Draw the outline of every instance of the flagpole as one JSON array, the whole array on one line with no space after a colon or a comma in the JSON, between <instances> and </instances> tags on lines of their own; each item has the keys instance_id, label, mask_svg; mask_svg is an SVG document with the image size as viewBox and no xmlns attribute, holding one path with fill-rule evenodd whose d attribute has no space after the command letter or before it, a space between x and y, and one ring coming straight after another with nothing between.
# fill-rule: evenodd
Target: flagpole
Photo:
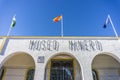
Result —
<instances>
[{"instance_id":1,"label":"flagpole","mask_svg":"<svg viewBox=\"0 0 120 80\"><path fill-rule=\"evenodd\" d=\"M7 35L8 37L12 29L12 27L10 25Z\"/></svg>"},{"instance_id":2,"label":"flagpole","mask_svg":"<svg viewBox=\"0 0 120 80\"><path fill-rule=\"evenodd\" d=\"M115 28L111 18L109 14L108 15L108 19L109 19L112 26L114 32L117 38L118 39L119 39L118 36L117 32Z\"/></svg>"},{"instance_id":3,"label":"flagpole","mask_svg":"<svg viewBox=\"0 0 120 80\"><path fill-rule=\"evenodd\" d=\"M61 23L61 37L65 36L64 35L63 30L63 16L61 15L62 16Z\"/></svg>"}]
</instances>

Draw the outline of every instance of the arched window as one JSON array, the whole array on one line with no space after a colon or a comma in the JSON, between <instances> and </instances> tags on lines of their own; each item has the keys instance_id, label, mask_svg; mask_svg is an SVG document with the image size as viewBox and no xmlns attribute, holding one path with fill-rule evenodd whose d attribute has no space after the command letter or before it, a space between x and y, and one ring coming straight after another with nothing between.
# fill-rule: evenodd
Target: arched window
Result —
<instances>
[{"instance_id":1,"label":"arched window","mask_svg":"<svg viewBox=\"0 0 120 80\"><path fill-rule=\"evenodd\" d=\"M93 80L98 80L98 75L96 71L97 70L92 70Z\"/></svg>"},{"instance_id":2,"label":"arched window","mask_svg":"<svg viewBox=\"0 0 120 80\"><path fill-rule=\"evenodd\" d=\"M35 70L34 69L30 69L27 74L27 79L25 80L34 80L34 72Z\"/></svg>"}]
</instances>

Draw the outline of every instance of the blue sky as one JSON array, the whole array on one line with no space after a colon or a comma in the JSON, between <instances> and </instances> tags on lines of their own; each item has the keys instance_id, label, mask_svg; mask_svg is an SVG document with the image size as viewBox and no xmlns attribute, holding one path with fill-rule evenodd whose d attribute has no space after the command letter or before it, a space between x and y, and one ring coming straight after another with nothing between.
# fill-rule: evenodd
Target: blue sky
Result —
<instances>
[{"instance_id":1,"label":"blue sky","mask_svg":"<svg viewBox=\"0 0 120 80\"><path fill-rule=\"evenodd\" d=\"M106 29L102 29L104 28L102 27L106 19L108 14L110 14L112 20L119 36L120 36L120 0L0 0L0 36L6 36L10 25L11 23L12 18L16 13L16 25L12 30L10 33L10 36L61 36L61 26L60 22L56 23L53 22L53 18L61 14L63 15L64 35L65 36L115 36L114 32L110 24L108 24Z\"/></svg>"}]
</instances>

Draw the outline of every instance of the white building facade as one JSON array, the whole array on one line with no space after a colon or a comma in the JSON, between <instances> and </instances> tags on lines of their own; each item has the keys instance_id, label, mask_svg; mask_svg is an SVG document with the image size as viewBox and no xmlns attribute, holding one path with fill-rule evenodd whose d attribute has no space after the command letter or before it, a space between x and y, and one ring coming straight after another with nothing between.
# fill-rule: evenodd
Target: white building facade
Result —
<instances>
[{"instance_id":1,"label":"white building facade","mask_svg":"<svg viewBox=\"0 0 120 80\"><path fill-rule=\"evenodd\" d=\"M120 80L120 43L116 38L110 37L7 37L1 37L0 40L1 51L0 56L0 79L3 80Z\"/></svg>"}]
</instances>

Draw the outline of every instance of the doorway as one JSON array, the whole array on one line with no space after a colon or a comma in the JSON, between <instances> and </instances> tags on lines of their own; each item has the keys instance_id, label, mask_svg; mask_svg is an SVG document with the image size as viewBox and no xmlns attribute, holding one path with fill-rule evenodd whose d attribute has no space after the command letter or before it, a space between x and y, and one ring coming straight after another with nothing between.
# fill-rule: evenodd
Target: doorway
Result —
<instances>
[{"instance_id":1,"label":"doorway","mask_svg":"<svg viewBox=\"0 0 120 80\"><path fill-rule=\"evenodd\" d=\"M50 80L74 80L74 71L73 60L51 60L51 64L50 73Z\"/></svg>"}]
</instances>

